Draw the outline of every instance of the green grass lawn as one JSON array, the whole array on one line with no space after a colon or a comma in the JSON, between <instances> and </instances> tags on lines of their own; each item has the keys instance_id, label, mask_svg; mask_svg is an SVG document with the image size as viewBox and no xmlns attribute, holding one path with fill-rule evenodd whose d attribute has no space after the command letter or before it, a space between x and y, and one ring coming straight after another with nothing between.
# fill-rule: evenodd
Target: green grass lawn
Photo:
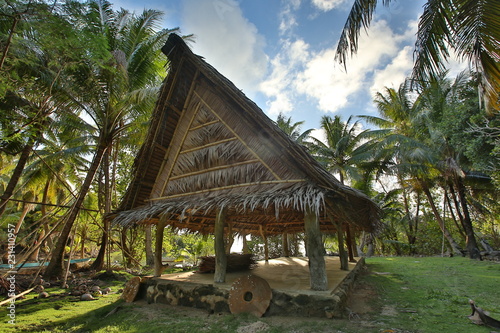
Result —
<instances>
[{"instance_id":1,"label":"green grass lawn","mask_svg":"<svg viewBox=\"0 0 500 333\"><path fill-rule=\"evenodd\" d=\"M354 301L366 305L364 313L353 313L351 318L340 319L273 317L255 318L249 315L211 314L201 310L175 306L147 304L144 300L129 304L121 302L119 294L106 295L93 301L81 302L75 297L64 297L52 296L46 299L37 299L33 293L25 299L16 301L16 325L9 324L5 306L0 310L0 332L166 332L248 332L386 332L472 333L489 332L493 329L472 324L467 317L471 311L467 300L472 299L493 317L500 320L500 263L474 261L464 258L429 258L395 257L391 258L367 258L369 273L361 276L357 285L359 289ZM63 292L57 289L48 289L49 293L56 295ZM117 290L121 282L114 281L113 289ZM109 312L118 308L113 314Z\"/></svg>"}]
</instances>

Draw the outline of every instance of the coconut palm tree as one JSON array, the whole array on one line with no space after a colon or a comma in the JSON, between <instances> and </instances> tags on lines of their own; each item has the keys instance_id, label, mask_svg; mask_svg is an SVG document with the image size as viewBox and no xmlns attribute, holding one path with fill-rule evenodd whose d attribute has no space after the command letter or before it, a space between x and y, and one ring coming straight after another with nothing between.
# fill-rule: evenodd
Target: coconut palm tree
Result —
<instances>
[{"instance_id":1,"label":"coconut palm tree","mask_svg":"<svg viewBox=\"0 0 500 333\"><path fill-rule=\"evenodd\" d=\"M352 124L352 116L344 123L339 115L332 118L328 116L324 116L321 121L321 128L324 132L326 137L326 143L316 138L310 138L313 142L312 154L327 170L339 176L340 183L345 184L348 180L352 183L363 184L364 190L370 187L367 183L371 180L372 164L372 153L370 147L370 141L371 135L369 130L362 130L357 121ZM346 239L348 248L349 260L354 262L357 251L353 232L349 226L346 229L347 236Z\"/></svg>"},{"instance_id":2,"label":"coconut palm tree","mask_svg":"<svg viewBox=\"0 0 500 333\"><path fill-rule=\"evenodd\" d=\"M137 114L151 111L156 97L159 78L158 74L162 67L157 60L160 53L160 49L167 37L173 30L159 30L159 23L162 13L155 10L145 10L138 16L123 9L115 12L108 1L99 0L90 2L87 7L76 4L71 9L72 18L78 26L83 27L84 36L93 39L90 46L92 53L87 67L79 67L74 76L75 101L92 120L98 134L93 158L73 206L69 211L45 274L48 277L62 274L64 248L81 207L104 157L114 142L133 122ZM108 232L109 228L105 226L103 231Z\"/></svg>"},{"instance_id":3,"label":"coconut palm tree","mask_svg":"<svg viewBox=\"0 0 500 333\"><path fill-rule=\"evenodd\" d=\"M496 0L428 0L424 6L424 10L419 20L417 36L415 47L415 59L412 77L417 82L428 82L431 78L439 75L444 70L452 50L461 59L468 61L472 68L480 74L480 84L485 98L493 109L500 110L499 96L500 86L500 23L498 19L500 12L500 2ZM361 28L367 29L370 24L378 3L389 6L393 0L355 0L344 27L337 47L336 56L337 61L344 64L348 56L356 53L358 49L358 40Z\"/></svg>"}]
</instances>

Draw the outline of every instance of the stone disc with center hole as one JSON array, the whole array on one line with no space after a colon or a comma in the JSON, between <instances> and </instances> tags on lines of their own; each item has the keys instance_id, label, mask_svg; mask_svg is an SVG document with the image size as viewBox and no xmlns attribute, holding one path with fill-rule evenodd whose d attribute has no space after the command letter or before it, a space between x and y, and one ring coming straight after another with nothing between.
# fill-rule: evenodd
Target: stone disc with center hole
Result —
<instances>
[{"instance_id":1,"label":"stone disc with center hole","mask_svg":"<svg viewBox=\"0 0 500 333\"><path fill-rule=\"evenodd\" d=\"M270 304L272 296L272 291L268 283L265 279L252 275L247 275L238 279L233 283L229 293L229 299L228 299L230 311L234 314L243 313L250 313L260 318L266 311Z\"/></svg>"}]
</instances>

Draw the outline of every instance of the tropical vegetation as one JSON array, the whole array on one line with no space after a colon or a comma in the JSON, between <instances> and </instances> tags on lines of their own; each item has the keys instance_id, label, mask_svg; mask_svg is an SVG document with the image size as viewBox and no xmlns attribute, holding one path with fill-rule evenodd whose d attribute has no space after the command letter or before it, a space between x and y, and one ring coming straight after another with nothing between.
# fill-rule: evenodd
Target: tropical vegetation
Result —
<instances>
[{"instance_id":1,"label":"tropical vegetation","mask_svg":"<svg viewBox=\"0 0 500 333\"><path fill-rule=\"evenodd\" d=\"M93 268L97 270L114 266L139 267L152 264L153 256L151 241L155 226L147 225L124 229L113 227L105 216L116 208L128 184L134 157L141 145L165 70L160 49L167 37L179 29L163 29L160 25L161 12L147 9L138 14L122 9L116 10L106 0L76 1L53 1L13 0L0 4L0 216L2 228L14 226L19 248L31 260L50 260L46 275L62 275L64 257L94 257ZM311 137L312 130L300 131L302 123L280 114L275 123L293 140L301 144L342 183L364 192L381 206L384 226L377 235L348 229L346 237L351 258L362 253L369 255L464 255L480 259L482 252L500 248L499 206L500 172L500 114L490 112L495 103L479 103L484 95L476 89L479 84L491 98L491 86L498 94L498 19L491 19L489 12L499 13L497 1L480 1L475 11L470 10L471 1L429 1L422 18L415 72L398 89L387 88L377 93L374 101L380 114L343 119L339 116L325 116L319 124L326 140ZM196 263L198 257L211 253L213 238L170 229L162 245L166 256ZM448 56L442 46L460 36L457 50L461 56L477 59L476 71L449 78L440 60ZM360 24L368 25L377 1L358 1L349 19L343 42L355 52ZM303 235L296 235L291 241L294 255L299 255ZM280 255L282 239L270 239L272 255ZM335 239L324 237L328 252L337 252ZM438 6L443 22L428 17L433 6ZM254 237L249 245L256 255L261 251L260 240ZM474 30L467 13L487 26ZM441 37L422 34L439 26L443 29ZM468 38L484 36L475 50ZM6 243L6 233L0 233L1 243Z\"/></svg>"}]
</instances>

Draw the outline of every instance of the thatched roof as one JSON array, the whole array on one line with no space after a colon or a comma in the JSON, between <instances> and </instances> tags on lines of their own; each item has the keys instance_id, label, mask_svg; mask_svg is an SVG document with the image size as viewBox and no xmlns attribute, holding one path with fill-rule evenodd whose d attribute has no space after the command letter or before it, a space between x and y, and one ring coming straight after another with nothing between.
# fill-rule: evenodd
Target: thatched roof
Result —
<instances>
[{"instance_id":1,"label":"thatched roof","mask_svg":"<svg viewBox=\"0 0 500 333\"><path fill-rule=\"evenodd\" d=\"M331 219L344 223L349 223L362 230L373 231L378 224L378 208L369 198L357 191L341 184L306 152L304 148L293 141L270 120L255 103L250 100L232 83L201 58L193 53L179 36L171 35L162 50L168 56L170 68L160 92L158 101L153 114L147 138L136 159L131 183L118 211L114 216L114 223L126 226L136 223L157 221L161 216L176 227L207 233L213 232L216 210L226 208L226 219L232 231L249 234L295 232L304 231L304 210L313 209L318 213L321 229L325 232L335 231L336 227Z\"/></svg>"}]
</instances>

